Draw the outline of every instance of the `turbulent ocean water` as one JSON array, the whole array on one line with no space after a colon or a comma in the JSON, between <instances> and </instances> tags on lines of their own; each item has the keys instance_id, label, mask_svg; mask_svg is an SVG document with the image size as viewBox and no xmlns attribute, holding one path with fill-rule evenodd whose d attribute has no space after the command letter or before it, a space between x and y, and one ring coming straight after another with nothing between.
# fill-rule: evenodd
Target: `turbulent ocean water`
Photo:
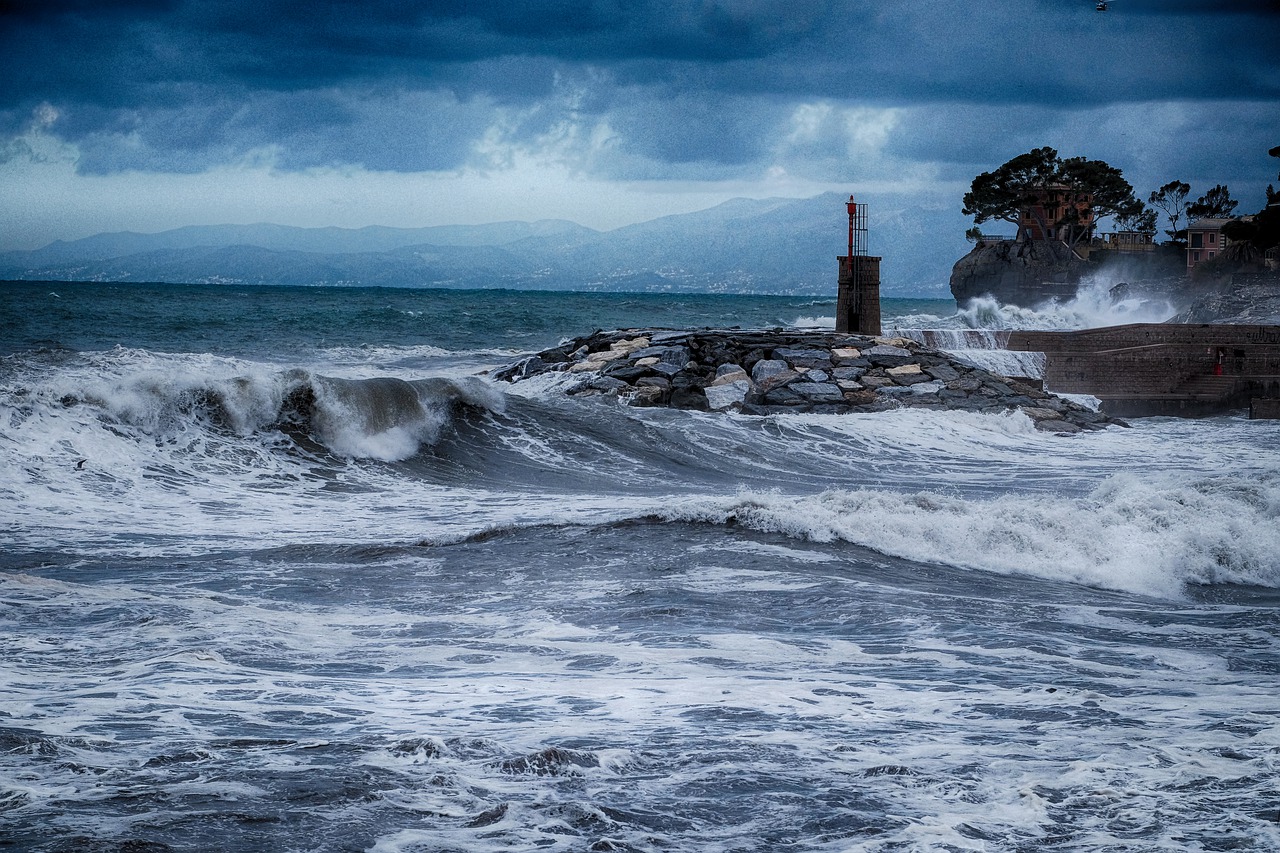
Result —
<instances>
[{"instance_id":1,"label":"turbulent ocean water","mask_svg":"<svg viewBox=\"0 0 1280 853\"><path fill-rule=\"evenodd\" d=\"M594 328L830 325L835 299L147 285L0 283L0 849L31 851L997 851L1280 850L1280 421L1154 419L1070 438L1037 432L1025 416L905 410L869 415L760 417L627 408L603 399L567 399L551 382L489 383L485 371ZM1000 306L886 299L886 327L943 330L974 360L1008 358L965 329L1091 323L1115 308L1013 312Z\"/></svg>"}]
</instances>

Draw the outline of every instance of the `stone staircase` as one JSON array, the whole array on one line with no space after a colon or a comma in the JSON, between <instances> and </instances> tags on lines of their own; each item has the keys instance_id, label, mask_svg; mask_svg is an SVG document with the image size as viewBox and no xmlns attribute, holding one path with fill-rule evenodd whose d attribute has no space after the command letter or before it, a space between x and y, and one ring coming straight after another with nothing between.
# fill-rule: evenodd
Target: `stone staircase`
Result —
<instances>
[{"instance_id":1,"label":"stone staircase","mask_svg":"<svg viewBox=\"0 0 1280 853\"><path fill-rule=\"evenodd\" d=\"M1201 375L1192 376L1180 384L1172 391L1172 395L1199 402L1226 402L1235 391L1239 382L1239 377L1231 375Z\"/></svg>"},{"instance_id":2,"label":"stone staircase","mask_svg":"<svg viewBox=\"0 0 1280 853\"><path fill-rule=\"evenodd\" d=\"M1217 414L1231 408L1249 404L1247 400L1236 399L1240 389L1240 376L1198 374L1190 377L1167 392L1131 392L1114 395L1103 393L1097 395L1103 400L1103 410L1111 414L1122 416L1137 416L1160 415L1195 417Z\"/></svg>"}]
</instances>

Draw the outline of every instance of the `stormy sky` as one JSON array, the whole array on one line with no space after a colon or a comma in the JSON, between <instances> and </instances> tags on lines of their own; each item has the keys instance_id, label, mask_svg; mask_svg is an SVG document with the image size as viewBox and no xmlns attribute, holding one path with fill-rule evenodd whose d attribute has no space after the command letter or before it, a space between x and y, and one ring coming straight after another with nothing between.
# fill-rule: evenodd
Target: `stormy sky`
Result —
<instances>
[{"instance_id":1,"label":"stormy sky","mask_svg":"<svg viewBox=\"0 0 1280 853\"><path fill-rule=\"evenodd\" d=\"M1225 182L1246 212L1259 209L1280 165L1266 150L1280 144L1280 0L1115 0L1101 13L1093 0L785 0L316 0L307 4L276 0L0 0L0 249L28 248L108 230L156 231L187 224L266 221L302 225L423 225L564 217L599 229L704 207L735 196L808 196L828 190L898 195L957 207L973 176L1035 146L1103 160L1123 170L1141 196L1173 178L1190 182L1195 194Z\"/></svg>"}]
</instances>

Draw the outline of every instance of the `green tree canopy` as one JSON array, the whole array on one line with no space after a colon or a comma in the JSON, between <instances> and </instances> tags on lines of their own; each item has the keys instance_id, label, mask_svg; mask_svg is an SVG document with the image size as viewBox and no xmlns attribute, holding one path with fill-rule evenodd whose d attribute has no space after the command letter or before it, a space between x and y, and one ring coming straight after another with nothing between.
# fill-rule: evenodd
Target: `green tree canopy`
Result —
<instances>
[{"instance_id":1,"label":"green tree canopy","mask_svg":"<svg viewBox=\"0 0 1280 853\"><path fill-rule=\"evenodd\" d=\"M1102 161L1079 157L1064 159L1052 147L1041 147L1013 158L993 171L980 174L973 180L970 192L963 197L963 213L974 217L975 226L994 218L1019 226L1021 211L1051 187L1064 186L1077 193L1091 193L1093 221L1107 216L1132 218L1142 216L1143 206L1119 170ZM1074 242L1089 234L1093 225L1076 232L1075 228L1083 224L1082 211L1068 205L1057 221L1045 224L1069 226Z\"/></svg>"},{"instance_id":2,"label":"green tree canopy","mask_svg":"<svg viewBox=\"0 0 1280 853\"><path fill-rule=\"evenodd\" d=\"M1188 198L1191 188L1189 184L1175 180L1164 185L1150 194L1148 202L1165 213L1170 223L1170 229L1166 232L1171 239L1178 239L1179 225L1181 218L1186 212L1189 205Z\"/></svg>"},{"instance_id":3,"label":"green tree canopy","mask_svg":"<svg viewBox=\"0 0 1280 853\"><path fill-rule=\"evenodd\" d=\"M1269 184L1266 189L1267 204L1270 205L1280 199L1280 195L1275 190L1273 186ZM1280 158L1280 145L1268 150L1269 156ZM1277 180L1280 180L1280 173L1277 173Z\"/></svg>"},{"instance_id":4,"label":"green tree canopy","mask_svg":"<svg viewBox=\"0 0 1280 853\"><path fill-rule=\"evenodd\" d=\"M1044 146L1013 158L992 172L984 172L973 180L970 192L963 197L963 214L974 217L975 226L995 218L1018 226L1022 204L1038 190L1052 184L1060 162L1057 150Z\"/></svg>"},{"instance_id":5,"label":"green tree canopy","mask_svg":"<svg viewBox=\"0 0 1280 853\"><path fill-rule=\"evenodd\" d=\"M1238 220L1233 220L1222 227L1221 232L1227 239L1233 242L1253 242L1259 233L1259 227L1257 223Z\"/></svg>"},{"instance_id":6,"label":"green tree canopy","mask_svg":"<svg viewBox=\"0 0 1280 853\"><path fill-rule=\"evenodd\" d=\"M1215 186L1194 202L1188 206L1187 212L1190 219L1215 218L1229 217L1239 202L1231 198L1229 190L1226 185L1219 184Z\"/></svg>"},{"instance_id":7,"label":"green tree canopy","mask_svg":"<svg viewBox=\"0 0 1280 853\"><path fill-rule=\"evenodd\" d=\"M1157 212L1142 206L1138 212L1119 215L1115 218L1118 227L1124 230L1139 232L1155 232L1157 223Z\"/></svg>"}]
</instances>

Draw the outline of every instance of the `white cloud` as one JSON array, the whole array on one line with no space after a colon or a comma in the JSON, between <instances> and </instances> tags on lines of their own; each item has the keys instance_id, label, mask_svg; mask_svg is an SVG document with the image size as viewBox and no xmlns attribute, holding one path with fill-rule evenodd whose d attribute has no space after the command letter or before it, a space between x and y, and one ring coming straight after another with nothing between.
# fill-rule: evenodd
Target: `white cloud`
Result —
<instances>
[{"instance_id":1,"label":"white cloud","mask_svg":"<svg viewBox=\"0 0 1280 853\"><path fill-rule=\"evenodd\" d=\"M893 130L898 126L902 110L894 108L853 107L843 110L843 124L849 144L848 152L850 156L881 156Z\"/></svg>"}]
</instances>

